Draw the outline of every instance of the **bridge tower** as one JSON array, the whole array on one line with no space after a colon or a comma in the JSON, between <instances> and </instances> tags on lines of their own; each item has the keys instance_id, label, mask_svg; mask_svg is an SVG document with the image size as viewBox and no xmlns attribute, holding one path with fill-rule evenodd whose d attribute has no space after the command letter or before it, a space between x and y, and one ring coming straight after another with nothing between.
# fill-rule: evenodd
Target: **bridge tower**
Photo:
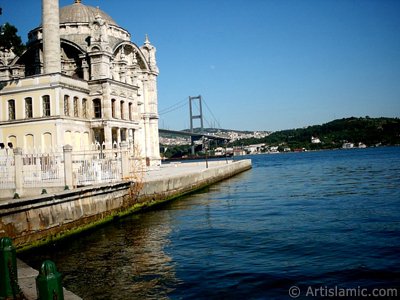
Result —
<instances>
[{"instance_id":1,"label":"bridge tower","mask_svg":"<svg viewBox=\"0 0 400 300\"><path fill-rule=\"evenodd\" d=\"M200 119L200 123L201 133L203 132L203 121L202 104L202 100L201 95L197 96L189 96L190 119L190 130L193 134L194 130L194 128L193 123L194 125L194 120L199 119ZM193 112L194 112L193 107L193 103L195 103L196 99L198 102L198 114L194 115ZM191 137L192 153L193 156L195 153L195 149L193 137Z\"/></svg>"}]
</instances>

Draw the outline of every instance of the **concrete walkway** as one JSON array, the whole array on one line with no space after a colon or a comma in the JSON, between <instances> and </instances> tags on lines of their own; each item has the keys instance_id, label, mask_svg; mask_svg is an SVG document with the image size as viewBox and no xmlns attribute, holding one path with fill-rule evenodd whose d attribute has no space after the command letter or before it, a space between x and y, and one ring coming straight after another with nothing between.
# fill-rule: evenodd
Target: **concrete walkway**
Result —
<instances>
[{"instance_id":1,"label":"concrete walkway","mask_svg":"<svg viewBox=\"0 0 400 300\"><path fill-rule=\"evenodd\" d=\"M196 173L196 174L207 170L206 163L205 159L200 161L190 162L173 162L162 164L159 169L149 170L145 172L144 179L145 182L149 182L161 179L162 178L166 178L181 177L182 175L186 175ZM213 160L208 162L208 169L214 169L223 166L227 164L232 164L233 160Z\"/></svg>"},{"instance_id":2,"label":"concrete walkway","mask_svg":"<svg viewBox=\"0 0 400 300\"><path fill-rule=\"evenodd\" d=\"M22 261L17 258L18 278L18 283L24 295L27 300L36 300L37 298L36 283L35 279L39 273L38 271L32 268ZM64 288L64 299L67 300L82 300L82 299Z\"/></svg>"}]
</instances>

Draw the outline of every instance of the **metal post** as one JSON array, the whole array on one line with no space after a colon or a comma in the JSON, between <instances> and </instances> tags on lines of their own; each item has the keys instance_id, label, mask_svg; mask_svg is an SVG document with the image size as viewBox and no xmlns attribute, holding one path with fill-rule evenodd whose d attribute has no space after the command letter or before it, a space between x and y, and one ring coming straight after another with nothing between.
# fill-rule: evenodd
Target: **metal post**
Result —
<instances>
[{"instance_id":1,"label":"metal post","mask_svg":"<svg viewBox=\"0 0 400 300\"><path fill-rule=\"evenodd\" d=\"M208 168L208 138L202 137L203 147L204 151L205 149L205 154L206 168Z\"/></svg>"},{"instance_id":2,"label":"metal post","mask_svg":"<svg viewBox=\"0 0 400 300\"><path fill-rule=\"evenodd\" d=\"M228 141L226 140L224 140L225 148L225 154L226 162L228 165L228 161L227 148Z\"/></svg>"},{"instance_id":3,"label":"metal post","mask_svg":"<svg viewBox=\"0 0 400 300\"><path fill-rule=\"evenodd\" d=\"M3 237L0 241L0 299L15 299L22 293L18 285L18 280L16 258L16 251L12 243L11 239L7 237Z\"/></svg>"},{"instance_id":4,"label":"metal post","mask_svg":"<svg viewBox=\"0 0 400 300\"><path fill-rule=\"evenodd\" d=\"M61 274L57 270L55 264L51 260L47 260L43 262L39 272L39 274L36 278L36 285L38 293L38 300L53 300L55 299L60 300L64 300L63 288L62 285Z\"/></svg>"}]
</instances>

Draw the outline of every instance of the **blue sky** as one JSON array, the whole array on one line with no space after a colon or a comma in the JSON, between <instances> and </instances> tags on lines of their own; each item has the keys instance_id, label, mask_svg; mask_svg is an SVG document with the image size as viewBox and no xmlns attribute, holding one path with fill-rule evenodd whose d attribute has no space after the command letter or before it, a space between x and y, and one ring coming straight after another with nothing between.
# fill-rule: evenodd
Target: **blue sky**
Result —
<instances>
[{"instance_id":1,"label":"blue sky","mask_svg":"<svg viewBox=\"0 0 400 300\"><path fill-rule=\"evenodd\" d=\"M223 128L246 130L280 130L324 123L334 119L353 116L388 117L400 117L400 0L188 0L148 0L144 1L128 0L81 0L84 4L99 7L113 17L116 22L132 34L132 42L142 45L146 32L157 49L157 57L160 73L158 81L159 111L163 111L177 103L183 103L191 96L201 95L213 114L204 107L205 127L216 123L213 116ZM41 0L0 0L3 11L1 22L10 22L19 29L19 34L26 40L27 32L39 24L41 16ZM189 128L189 109L187 104L178 109L160 116L160 127L171 129ZM74 0L60 0L60 6L70 5Z\"/></svg>"}]
</instances>

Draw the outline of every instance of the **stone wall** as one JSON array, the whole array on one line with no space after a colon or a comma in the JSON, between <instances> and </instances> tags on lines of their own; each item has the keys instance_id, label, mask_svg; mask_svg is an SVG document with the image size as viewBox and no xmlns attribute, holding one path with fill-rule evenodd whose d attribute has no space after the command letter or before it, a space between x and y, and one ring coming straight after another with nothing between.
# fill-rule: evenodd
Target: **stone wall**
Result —
<instances>
[{"instance_id":1,"label":"stone wall","mask_svg":"<svg viewBox=\"0 0 400 300\"><path fill-rule=\"evenodd\" d=\"M19 200L11 200L0 205L0 236L8 236L12 238L17 248L45 243L55 239L81 231L88 227L95 226L98 222L103 222L110 218L127 209L135 204L135 198L130 196L131 182L124 182L93 187L81 188L52 195L45 195L34 198Z\"/></svg>"},{"instance_id":2,"label":"stone wall","mask_svg":"<svg viewBox=\"0 0 400 300\"><path fill-rule=\"evenodd\" d=\"M197 171L199 172L175 176L170 176L160 179L156 179L145 182L140 194L142 199L152 200L155 201L184 194L230 177L251 168L251 160L242 160L227 164L223 162L216 167L212 167Z\"/></svg>"},{"instance_id":3,"label":"stone wall","mask_svg":"<svg viewBox=\"0 0 400 300\"><path fill-rule=\"evenodd\" d=\"M7 236L12 238L16 247L21 249L36 246L77 233L124 215L131 213L136 210L175 198L242 172L251 168L251 160L244 160L226 164L221 164L217 167L199 170L190 174L172 175L157 179L149 179L144 182L132 183L128 181L103 185L80 188L51 195L44 195L35 198L12 200L0 202L0 236Z\"/></svg>"}]
</instances>

